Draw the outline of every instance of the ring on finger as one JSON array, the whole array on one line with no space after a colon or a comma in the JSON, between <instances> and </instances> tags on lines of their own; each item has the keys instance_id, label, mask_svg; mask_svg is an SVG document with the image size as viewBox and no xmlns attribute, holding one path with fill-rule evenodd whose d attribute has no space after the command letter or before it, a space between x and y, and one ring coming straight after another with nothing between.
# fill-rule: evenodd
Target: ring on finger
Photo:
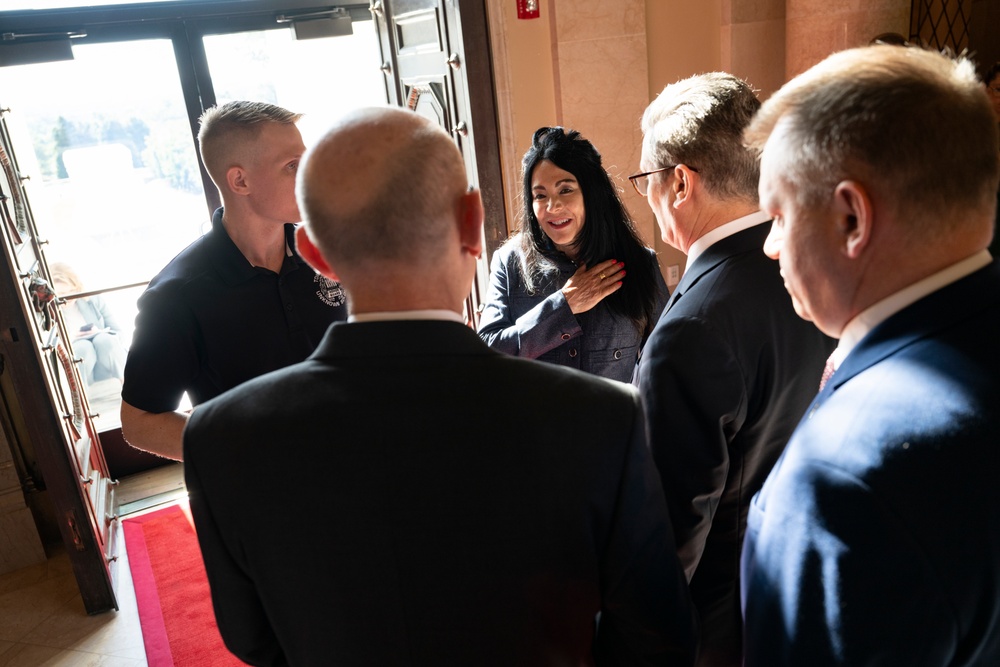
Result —
<instances>
[{"instance_id":1,"label":"ring on finger","mask_svg":"<svg viewBox=\"0 0 1000 667\"><path fill-rule=\"evenodd\" d=\"M600 273L599 276L602 281L606 279L606 275L604 273Z\"/></svg>"}]
</instances>

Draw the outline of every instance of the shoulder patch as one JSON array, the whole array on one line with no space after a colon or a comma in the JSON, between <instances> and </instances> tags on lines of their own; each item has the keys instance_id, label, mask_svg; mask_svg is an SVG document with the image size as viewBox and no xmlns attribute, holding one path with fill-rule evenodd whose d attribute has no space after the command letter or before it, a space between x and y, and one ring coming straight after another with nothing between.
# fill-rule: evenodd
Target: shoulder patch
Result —
<instances>
[{"instance_id":1,"label":"shoulder patch","mask_svg":"<svg viewBox=\"0 0 1000 667\"><path fill-rule=\"evenodd\" d=\"M331 307L342 306L346 303L346 295L343 289L339 283L316 272L313 278L314 282L318 284L317 295L322 302Z\"/></svg>"}]
</instances>

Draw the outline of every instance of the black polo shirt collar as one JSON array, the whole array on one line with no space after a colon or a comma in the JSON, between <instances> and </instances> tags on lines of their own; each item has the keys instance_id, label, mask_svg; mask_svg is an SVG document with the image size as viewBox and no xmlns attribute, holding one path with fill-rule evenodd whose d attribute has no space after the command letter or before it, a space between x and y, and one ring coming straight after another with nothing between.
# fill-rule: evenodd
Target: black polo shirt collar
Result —
<instances>
[{"instance_id":1,"label":"black polo shirt collar","mask_svg":"<svg viewBox=\"0 0 1000 667\"><path fill-rule=\"evenodd\" d=\"M220 207L214 212L211 231L206 240L217 272L224 282L229 285L237 285L258 276L262 272L273 274L269 269L253 266L234 243L223 225L224 208ZM286 255L279 275L284 275L299 268L304 262L295 251L295 225L287 222L284 226L286 246Z\"/></svg>"}]
</instances>

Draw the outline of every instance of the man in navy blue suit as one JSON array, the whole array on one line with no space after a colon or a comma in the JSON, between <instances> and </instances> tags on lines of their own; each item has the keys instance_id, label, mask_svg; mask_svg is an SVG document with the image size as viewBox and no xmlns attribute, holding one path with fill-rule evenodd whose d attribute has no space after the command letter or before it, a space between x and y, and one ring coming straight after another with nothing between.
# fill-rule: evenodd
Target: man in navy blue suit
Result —
<instances>
[{"instance_id":1,"label":"man in navy blue suit","mask_svg":"<svg viewBox=\"0 0 1000 667\"><path fill-rule=\"evenodd\" d=\"M793 80L766 102L746 133L749 144L762 149L760 203L775 219L764 250L778 262L798 313L841 342L831 359L834 369L751 506L742 563L747 665L1000 665L1000 486L996 483L1000 443L1000 267L986 250L991 237L998 180L997 126L971 63L922 50L877 45L838 53Z\"/></svg>"}]
</instances>

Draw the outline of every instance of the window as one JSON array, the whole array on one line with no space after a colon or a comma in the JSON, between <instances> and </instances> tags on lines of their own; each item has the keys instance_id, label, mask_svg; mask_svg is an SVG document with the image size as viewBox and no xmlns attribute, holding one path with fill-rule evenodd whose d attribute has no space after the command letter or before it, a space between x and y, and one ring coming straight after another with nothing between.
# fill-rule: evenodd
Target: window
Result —
<instances>
[{"instance_id":1,"label":"window","mask_svg":"<svg viewBox=\"0 0 1000 667\"><path fill-rule=\"evenodd\" d=\"M88 25L85 14L72 14L83 37L72 39L73 60L0 67L0 106L10 110L5 113L21 174L30 178L25 187L48 265L65 264L78 274L83 299L98 295L115 317L118 341L129 347L138 298L146 282L180 251L208 229L218 195L199 167L195 135L199 112L215 103L244 98L270 102L305 114L299 124L308 147L336 117L355 107L386 104L385 80L381 71L377 35L365 12L353 11L353 35L296 40L287 18L277 21L279 11L261 11L262 4L281 5L285 16L318 11L283 0L266 3L172 2L182 16ZM118 425L120 382L117 378L94 380L87 392L101 431ZM40 27L33 32L44 33L48 14L32 12ZM227 5L224 20L212 11L212 5ZM46 4L67 6L66 0Z\"/></svg>"},{"instance_id":2,"label":"window","mask_svg":"<svg viewBox=\"0 0 1000 667\"><path fill-rule=\"evenodd\" d=\"M307 146L315 142L335 118L358 106L381 105L386 103L384 78L378 67L380 60L377 37L371 23L355 26L354 35L296 41L290 30L261 30L204 37L205 48L218 102L246 99L268 102L305 114L298 125ZM352 68L344 63L357 63Z\"/></svg>"}]
</instances>

